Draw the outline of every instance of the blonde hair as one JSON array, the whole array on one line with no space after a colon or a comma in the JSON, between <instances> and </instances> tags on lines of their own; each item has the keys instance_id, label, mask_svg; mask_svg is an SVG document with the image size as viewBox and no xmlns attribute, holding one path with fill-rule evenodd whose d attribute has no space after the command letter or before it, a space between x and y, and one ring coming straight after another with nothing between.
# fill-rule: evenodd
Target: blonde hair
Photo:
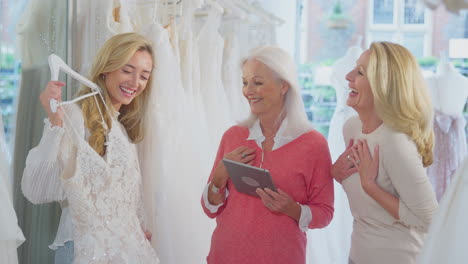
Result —
<instances>
[{"instance_id":1,"label":"blonde hair","mask_svg":"<svg viewBox=\"0 0 468 264\"><path fill-rule=\"evenodd\" d=\"M107 109L99 97L95 100L94 96L84 99L79 102L82 112L85 124L90 133L88 141L91 147L102 156L105 154L106 150L105 142L106 132L102 124L102 119L98 109L101 109L107 127L110 129L112 125L111 118L115 113L115 109L112 106L111 100L106 87L104 74L110 72L120 69L128 62L137 51L147 51L154 60L153 48L149 40L137 33L125 33L116 35L106 41L96 56L95 60L91 69L90 80L98 85L101 89L105 102L111 112L107 114ZM121 123L125 128L130 139L134 143L140 142L144 138L143 119L143 114L147 104L148 96L152 82L152 75L150 75L145 88L141 94L134 98L130 104L121 106L119 110L120 114L118 118ZM92 92L89 87L83 86L78 92L77 96L83 95Z\"/></svg>"},{"instance_id":2,"label":"blonde hair","mask_svg":"<svg viewBox=\"0 0 468 264\"><path fill-rule=\"evenodd\" d=\"M262 63L275 73L275 75L281 80L285 82L289 85L289 88L285 95L284 103L282 111L278 118L278 122L281 122L283 117L287 115L288 123L284 133L285 136L291 136L295 138L313 129L311 124L308 119L305 110L298 81L298 77L295 64L292 58L287 52L280 48L275 46L261 46L250 51L247 57L242 60L241 65L242 66L249 60L255 60ZM251 127L258 118L252 112L244 121L238 123L242 126Z\"/></svg>"},{"instance_id":3,"label":"blonde hair","mask_svg":"<svg viewBox=\"0 0 468 264\"><path fill-rule=\"evenodd\" d=\"M428 90L425 84L420 68L413 55L403 46L394 43L386 42L373 42L370 47L370 55L367 70L367 74L373 95L377 113L384 123L392 128L409 136L417 146L417 149L422 158L422 162L425 168L433 163L433 154L434 136L432 124L433 124L433 109Z\"/></svg>"}]
</instances>

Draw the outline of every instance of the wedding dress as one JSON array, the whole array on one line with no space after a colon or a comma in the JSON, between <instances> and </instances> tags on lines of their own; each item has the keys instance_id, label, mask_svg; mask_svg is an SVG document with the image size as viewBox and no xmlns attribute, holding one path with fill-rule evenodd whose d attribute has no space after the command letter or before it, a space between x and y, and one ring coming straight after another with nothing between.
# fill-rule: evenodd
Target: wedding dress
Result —
<instances>
[{"instance_id":1,"label":"wedding dress","mask_svg":"<svg viewBox=\"0 0 468 264\"><path fill-rule=\"evenodd\" d=\"M143 28L143 34L152 40L156 59L152 85L146 119L146 136L139 146L139 150L145 193L146 212L151 214L153 235L153 245L158 251L162 263L203 263L208 252L211 235L213 228L213 223L207 220L199 206L199 196L205 184L205 178L209 171L209 163L211 152L208 130L199 117L204 117L202 105L197 103L195 96L199 84L195 81L197 73L198 52L193 52L193 37L185 35L183 39L172 43L178 43L176 48L180 49L180 61L184 63L184 68L180 65L172 46L168 32L161 24L153 19L148 18L152 23ZM192 2L182 2L185 6L181 22L180 32L187 32L187 27L191 27L191 23L184 23L184 19L192 19L195 8L190 9ZM152 11L147 13L148 16L156 12Z\"/></svg>"},{"instance_id":2,"label":"wedding dress","mask_svg":"<svg viewBox=\"0 0 468 264\"><path fill-rule=\"evenodd\" d=\"M142 199L140 171L135 145L131 143L124 128L117 119L118 113L112 119L112 127L108 134L106 154L102 157L84 140L90 135L85 128L81 110L77 104L64 105L64 128L52 127L46 118L44 133L41 143L29 153L24 171L22 187L25 194L30 194L30 189L34 189L35 182L47 177L55 180L50 183L58 187L55 196L46 199L68 200L73 225L74 253L74 263L159 263L158 259L144 233L145 225ZM35 196L28 196L33 202L37 202Z\"/></svg>"},{"instance_id":3,"label":"wedding dress","mask_svg":"<svg viewBox=\"0 0 468 264\"><path fill-rule=\"evenodd\" d=\"M348 263L348 258L350 249L353 217L350 211L348 199L346 194L340 184L334 181L335 205L335 211L333 219L329 226L319 230L308 230L308 245L307 258L310 263L326 264L330 263L341 264ZM348 83L345 78L346 74L354 68L357 60L362 52L361 48L357 46L352 46L348 50L344 57L340 58L333 64L332 69L331 82L336 92L336 106L335 111L330 122L328 138L328 143L333 163L342 154L346 147L343 137L343 125L350 117L356 115L356 112L350 107L345 104L349 93Z\"/></svg>"},{"instance_id":4,"label":"wedding dress","mask_svg":"<svg viewBox=\"0 0 468 264\"><path fill-rule=\"evenodd\" d=\"M453 176L450 186L446 189L445 194L440 201L438 210L434 216L424 245L417 262L421 264L437 264L441 263L460 264L466 263L468 256L468 252L466 249L466 240L468 236L468 228L465 227L468 220L468 205L466 201L468 201L468 158L466 158Z\"/></svg>"},{"instance_id":5,"label":"wedding dress","mask_svg":"<svg viewBox=\"0 0 468 264\"><path fill-rule=\"evenodd\" d=\"M463 113L463 109L466 103L468 96L468 78L460 74L450 63L446 58L443 58L439 64L436 75L427 77L426 81L432 96L432 100L434 108L434 132L435 136L434 145L434 162L427 170L428 176L434 188L438 200L440 200L449 184L453 175L464 159L467 153L467 148L465 128L466 122Z\"/></svg>"},{"instance_id":6,"label":"wedding dress","mask_svg":"<svg viewBox=\"0 0 468 264\"><path fill-rule=\"evenodd\" d=\"M0 214L0 263L5 264L14 264L18 263L17 248L22 244L25 239L21 230L18 225L16 213L13 207L10 179L10 162L8 156L8 149L5 140L3 123L1 113L0 115L0 207L2 211Z\"/></svg>"},{"instance_id":7,"label":"wedding dress","mask_svg":"<svg viewBox=\"0 0 468 264\"><path fill-rule=\"evenodd\" d=\"M215 8L211 8L208 12L208 16L198 35L198 41L200 64L200 86L207 122L209 127L209 131L212 141L215 146L219 145L222 135L234 122L230 118L229 109L229 105L222 81L221 76L221 72L224 41L218 32L221 20L221 14Z\"/></svg>"},{"instance_id":8,"label":"wedding dress","mask_svg":"<svg viewBox=\"0 0 468 264\"><path fill-rule=\"evenodd\" d=\"M222 69L222 75L223 85L229 102L230 110L230 119L236 121L240 121L246 118L250 114L250 109L247 101L242 94L242 80L241 57L240 44L237 35L238 23L239 23L238 19L232 19L229 21L225 21L223 27L225 44L224 47Z\"/></svg>"}]
</instances>

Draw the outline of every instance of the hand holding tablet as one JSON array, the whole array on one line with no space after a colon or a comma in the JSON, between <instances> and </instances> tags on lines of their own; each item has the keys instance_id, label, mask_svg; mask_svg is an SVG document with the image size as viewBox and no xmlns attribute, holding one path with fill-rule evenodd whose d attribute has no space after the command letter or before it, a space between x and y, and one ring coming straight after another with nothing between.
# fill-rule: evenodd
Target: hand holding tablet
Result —
<instances>
[{"instance_id":1,"label":"hand holding tablet","mask_svg":"<svg viewBox=\"0 0 468 264\"><path fill-rule=\"evenodd\" d=\"M226 167L228 174L232 181L237 191L253 196L258 197L260 196L256 193L256 188L269 188L274 191L277 191L270 174L269 171L264 169L245 164L227 159L223 159L224 166Z\"/></svg>"}]
</instances>

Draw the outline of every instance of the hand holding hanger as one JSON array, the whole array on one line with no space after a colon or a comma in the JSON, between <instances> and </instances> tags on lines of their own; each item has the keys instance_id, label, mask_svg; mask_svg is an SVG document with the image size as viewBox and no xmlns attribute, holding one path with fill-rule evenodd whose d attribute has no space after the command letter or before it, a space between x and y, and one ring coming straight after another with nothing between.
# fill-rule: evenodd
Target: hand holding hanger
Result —
<instances>
[{"instance_id":1,"label":"hand holding hanger","mask_svg":"<svg viewBox=\"0 0 468 264\"><path fill-rule=\"evenodd\" d=\"M54 114L57 110L58 106L66 104L73 103L87 97L100 93L100 89L98 85L92 82L86 78L71 69L61 58L54 54L51 54L48 58L49 65L51 73L51 80L58 81L60 70L61 70L68 74L72 77L77 80L81 83L91 88L94 92L81 97L75 99L71 101L58 103L58 100L54 99L50 99L50 109Z\"/></svg>"},{"instance_id":2,"label":"hand holding hanger","mask_svg":"<svg viewBox=\"0 0 468 264\"><path fill-rule=\"evenodd\" d=\"M42 93L41 93L39 98L41 103L47 114L50 122L54 126L62 126L63 120L63 110L60 108L56 109L55 113L51 108L51 100L55 100L57 102L61 102L61 95L62 87L66 85L64 82L58 81L49 81L46 87Z\"/></svg>"}]
</instances>

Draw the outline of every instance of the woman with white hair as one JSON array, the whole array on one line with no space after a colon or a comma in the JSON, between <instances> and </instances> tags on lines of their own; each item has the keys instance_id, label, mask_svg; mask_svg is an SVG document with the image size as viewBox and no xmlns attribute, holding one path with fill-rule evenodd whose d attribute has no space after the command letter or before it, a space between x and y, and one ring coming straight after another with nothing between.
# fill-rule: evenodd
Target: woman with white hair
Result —
<instances>
[{"instance_id":1,"label":"woman with white hair","mask_svg":"<svg viewBox=\"0 0 468 264\"><path fill-rule=\"evenodd\" d=\"M217 225L212 236L211 248L207 259L207 263L300 263L305 263L306 237L305 231L309 228L323 228L329 224L333 215L333 182L330 172L331 160L327 143L324 137L312 128L306 116L300 94L294 62L286 52L277 47L265 46L253 50L242 63L243 79L243 94L250 106L251 114L246 120L226 131L223 136L208 183L202 197L203 210L211 219L216 217ZM257 190L260 199L237 191L229 177L222 161L224 158L269 170L278 192L266 188Z\"/></svg>"},{"instance_id":2,"label":"woman with white hair","mask_svg":"<svg viewBox=\"0 0 468 264\"><path fill-rule=\"evenodd\" d=\"M363 264L382 263L415 263L415 259L420 250L437 205L435 195L424 168L432 163L433 132L432 127L433 112L427 89L417 62L410 52L401 45L387 42L375 42L357 59L357 66L345 76L349 83L350 92L346 103L357 111L358 117L351 118L344 124L344 137L349 146L332 167L333 176L343 187L347 194L354 220L349 263Z\"/></svg>"}]
</instances>

